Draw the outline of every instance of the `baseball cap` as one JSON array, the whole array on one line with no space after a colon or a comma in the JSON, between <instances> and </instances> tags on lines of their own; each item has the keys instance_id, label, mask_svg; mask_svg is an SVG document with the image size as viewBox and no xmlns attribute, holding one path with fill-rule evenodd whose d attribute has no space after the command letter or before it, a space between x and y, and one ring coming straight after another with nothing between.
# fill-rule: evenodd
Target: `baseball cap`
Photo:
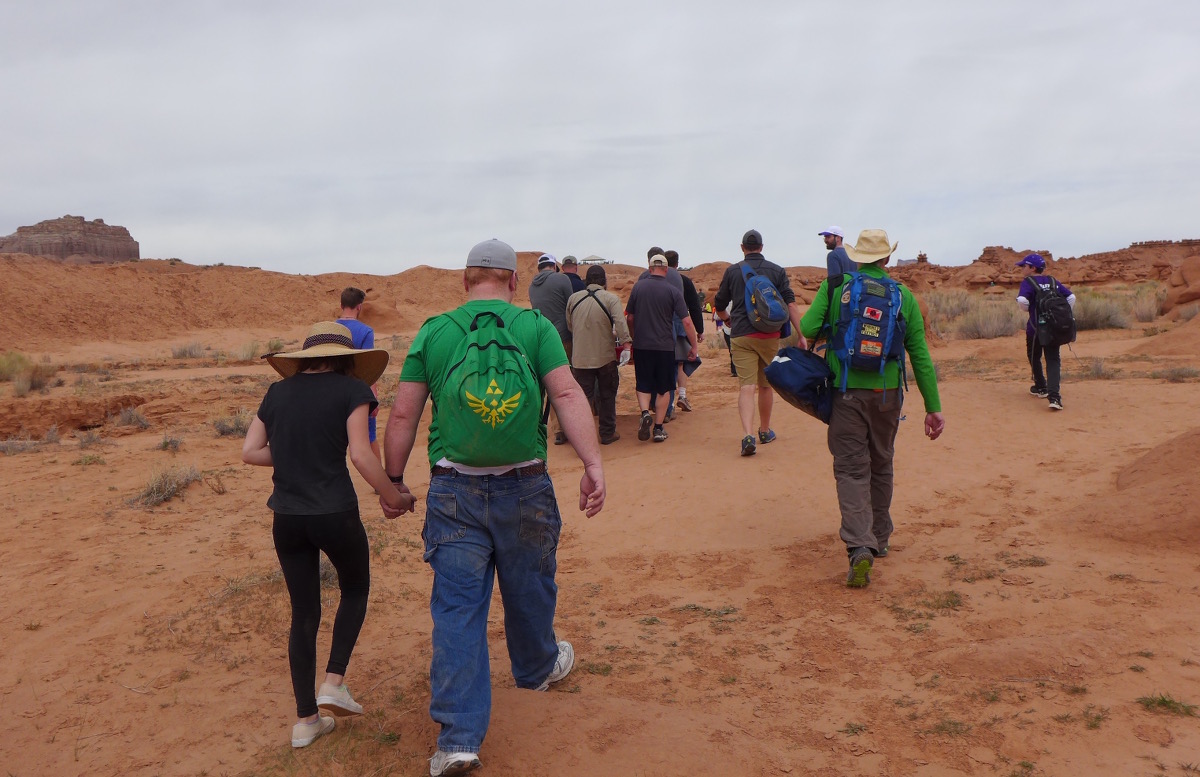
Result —
<instances>
[{"instance_id":1,"label":"baseball cap","mask_svg":"<svg viewBox=\"0 0 1200 777\"><path fill-rule=\"evenodd\" d=\"M844 238L843 230L838 226L830 226L817 234L820 236L835 236Z\"/></svg>"},{"instance_id":2,"label":"baseball cap","mask_svg":"<svg viewBox=\"0 0 1200 777\"><path fill-rule=\"evenodd\" d=\"M668 261L665 255L661 254L656 254L649 258L649 267L662 266L668 266Z\"/></svg>"},{"instance_id":3,"label":"baseball cap","mask_svg":"<svg viewBox=\"0 0 1200 777\"><path fill-rule=\"evenodd\" d=\"M517 267L516 254L512 247L497 239L492 239L477 244L470 250L465 267L480 267L516 271Z\"/></svg>"},{"instance_id":4,"label":"baseball cap","mask_svg":"<svg viewBox=\"0 0 1200 777\"><path fill-rule=\"evenodd\" d=\"M557 265L558 261L556 257L547 253L540 256L538 260L538 267L551 264Z\"/></svg>"},{"instance_id":5,"label":"baseball cap","mask_svg":"<svg viewBox=\"0 0 1200 777\"><path fill-rule=\"evenodd\" d=\"M762 236L757 230L751 229L744 234L740 244L747 248L761 248L763 245Z\"/></svg>"},{"instance_id":6,"label":"baseball cap","mask_svg":"<svg viewBox=\"0 0 1200 777\"><path fill-rule=\"evenodd\" d=\"M577 258L572 255L568 255L563 258L562 263L563 266L577 266L578 262Z\"/></svg>"},{"instance_id":7,"label":"baseball cap","mask_svg":"<svg viewBox=\"0 0 1200 777\"><path fill-rule=\"evenodd\" d=\"M1032 267L1036 269L1045 269L1046 264L1044 259L1040 254L1032 253L1025 256L1021 261L1016 264L1017 267L1026 266Z\"/></svg>"}]
</instances>

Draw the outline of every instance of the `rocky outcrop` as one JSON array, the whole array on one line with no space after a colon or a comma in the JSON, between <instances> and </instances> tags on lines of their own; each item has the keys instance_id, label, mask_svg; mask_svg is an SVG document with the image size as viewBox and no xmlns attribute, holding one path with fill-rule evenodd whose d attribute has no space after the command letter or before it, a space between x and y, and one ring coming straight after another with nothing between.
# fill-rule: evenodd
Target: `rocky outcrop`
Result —
<instances>
[{"instance_id":1,"label":"rocky outcrop","mask_svg":"<svg viewBox=\"0 0 1200 777\"><path fill-rule=\"evenodd\" d=\"M61 260L72 263L108 263L140 259L140 247L125 227L106 225L102 219L87 221L82 217L67 215L60 218L41 222L35 225L19 227L15 233L0 239L0 253L20 253Z\"/></svg>"}]
</instances>

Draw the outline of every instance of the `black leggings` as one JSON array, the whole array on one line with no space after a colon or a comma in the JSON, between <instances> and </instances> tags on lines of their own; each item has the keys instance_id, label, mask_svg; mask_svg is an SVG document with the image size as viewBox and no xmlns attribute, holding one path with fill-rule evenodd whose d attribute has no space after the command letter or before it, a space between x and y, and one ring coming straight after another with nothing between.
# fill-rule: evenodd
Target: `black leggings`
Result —
<instances>
[{"instance_id":1,"label":"black leggings","mask_svg":"<svg viewBox=\"0 0 1200 777\"><path fill-rule=\"evenodd\" d=\"M337 572L341 596L334 622L330 655L326 671L335 674L344 674L365 618L370 582L368 540L356 506L353 510L332 514L299 516L274 513L273 539L291 601L292 615L289 644L289 661L298 717L305 718L317 713L315 688L316 662L316 640L321 614L321 586L318 555L324 551Z\"/></svg>"}]
</instances>

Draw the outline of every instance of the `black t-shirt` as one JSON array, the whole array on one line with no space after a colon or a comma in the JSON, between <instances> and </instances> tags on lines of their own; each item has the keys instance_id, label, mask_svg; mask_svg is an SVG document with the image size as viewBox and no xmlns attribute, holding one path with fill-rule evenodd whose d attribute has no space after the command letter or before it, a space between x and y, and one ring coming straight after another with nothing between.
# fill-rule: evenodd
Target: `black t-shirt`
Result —
<instances>
[{"instance_id":1,"label":"black t-shirt","mask_svg":"<svg viewBox=\"0 0 1200 777\"><path fill-rule=\"evenodd\" d=\"M641 350L675 351L675 340L672 320L676 317L682 320L689 315L681 290L670 282L669 277L651 275L635 283L626 307L626 312L634 316L633 348Z\"/></svg>"},{"instance_id":2,"label":"black t-shirt","mask_svg":"<svg viewBox=\"0 0 1200 777\"><path fill-rule=\"evenodd\" d=\"M377 403L371 389L359 379L330 372L322 373L300 373L270 385L257 414L265 425L273 463L273 492L267 504L276 513L299 515L319 515L340 512L358 507L357 497L346 464L348 442L347 419L360 405L369 404L373 410Z\"/></svg>"}]
</instances>

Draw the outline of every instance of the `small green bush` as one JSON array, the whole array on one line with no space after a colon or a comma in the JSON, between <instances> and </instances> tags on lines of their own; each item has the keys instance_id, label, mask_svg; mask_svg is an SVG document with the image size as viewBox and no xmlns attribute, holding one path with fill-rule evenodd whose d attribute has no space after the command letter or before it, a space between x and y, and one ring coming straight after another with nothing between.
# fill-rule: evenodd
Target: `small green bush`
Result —
<instances>
[{"instance_id":1,"label":"small green bush","mask_svg":"<svg viewBox=\"0 0 1200 777\"><path fill-rule=\"evenodd\" d=\"M963 315L956 328L959 339L991 339L1010 336L1017 332L1023 325L1027 315L1015 305L1005 301L983 301Z\"/></svg>"},{"instance_id":2,"label":"small green bush","mask_svg":"<svg viewBox=\"0 0 1200 777\"><path fill-rule=\"evenodd\" d=\"M1074 313L1077 330L1082 331L1088 330L1129 328L1131 324L1129 317L1119 299L1109 295L1092 292L1084 292L1077 295Z\"/></svg>"},{"instance_id":3,"label":"small green bush","mask_svg":"<svg viewBox=\"0 0 1200 777\"><path fill-rule=\"evenodd\" d=\"M15 351L9 351L0 355L0 382L6 382L11 381L16 377L21 374L27 373L32 366L32 362L27 357L20 353Z\"/></svg>"}]
</instances>

